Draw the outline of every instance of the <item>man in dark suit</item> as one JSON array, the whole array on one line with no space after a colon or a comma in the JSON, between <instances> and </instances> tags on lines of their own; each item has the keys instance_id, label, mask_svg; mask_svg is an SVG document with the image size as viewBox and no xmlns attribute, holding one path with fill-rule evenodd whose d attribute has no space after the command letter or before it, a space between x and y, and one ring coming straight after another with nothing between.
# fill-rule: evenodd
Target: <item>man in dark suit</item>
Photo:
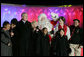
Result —
<instances>
[{"instance_id":1,"label":"man in dark suit","mask_svg":"<svg viewBox=\"0 0 84 57\"><path fill-rule=\"evenodd\" d=\"M18 23L16 27L17 33L17 39L18 49L19 53L18 51L20 57L21 56L30 56L31 54L31 38L32 32L31 34L32 30L31 27L32 27L30 22L26 20L28 19L28 17L27 12L26 14L25 12L21 14L21 19Z\"/></svg>"}]
</instances>

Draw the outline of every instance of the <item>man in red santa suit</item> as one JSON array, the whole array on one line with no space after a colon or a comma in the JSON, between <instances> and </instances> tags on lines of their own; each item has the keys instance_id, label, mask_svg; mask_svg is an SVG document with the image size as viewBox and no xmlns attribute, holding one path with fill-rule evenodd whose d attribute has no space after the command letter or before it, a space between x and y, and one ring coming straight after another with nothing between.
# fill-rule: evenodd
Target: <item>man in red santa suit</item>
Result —
<instances>
[{"instance_id":1,"label":"man in red santa suit","mask_svg":"<svg viewBox=\"0 0 84 57\"><path fill-rule=\"evenodd\" d=\"M54 35L58 30L63 29L64 29L65 32L64 35L67 36L68 40L69 40L71 36L70 35L70 31L69 27L64 24L65 22L65 18L62 16L60 16L58 20L60 22L58 23L57 23L54 31Z\"/></svg>"}]
</instances>

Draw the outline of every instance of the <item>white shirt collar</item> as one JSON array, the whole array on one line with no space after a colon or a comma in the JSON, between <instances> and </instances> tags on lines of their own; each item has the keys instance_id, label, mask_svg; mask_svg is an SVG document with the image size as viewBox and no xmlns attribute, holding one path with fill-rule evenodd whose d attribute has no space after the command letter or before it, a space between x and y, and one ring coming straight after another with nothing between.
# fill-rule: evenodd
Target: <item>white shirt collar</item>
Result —
<instances>
[{"instance_id":1,"label":"white shirt collar","mask_svg":"<svg viewBox=\"0 0 84 57\"><path fill-rule=\"evenodd\" d=\"M21 20L25 23L27 21Z\"/></svg>"}]
</instances>

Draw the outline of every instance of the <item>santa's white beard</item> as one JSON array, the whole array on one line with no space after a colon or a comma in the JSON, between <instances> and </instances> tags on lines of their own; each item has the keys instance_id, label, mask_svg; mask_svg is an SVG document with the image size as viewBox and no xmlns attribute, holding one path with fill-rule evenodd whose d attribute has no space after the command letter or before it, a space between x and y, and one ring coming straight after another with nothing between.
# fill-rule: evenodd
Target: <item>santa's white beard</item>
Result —
<instances>
[{"instance_id":1,"label":"santa's white beard","mask_svg":"<svg viewBox=\"0 0 84 57\"><path fill-rule=\"evenodd\" d=\"M49 33L52 29L52 25L48 20L44 20L40 22L39 23L39 28L42 30L45 26L48 30Z\"/></svg>"}]
</instances>

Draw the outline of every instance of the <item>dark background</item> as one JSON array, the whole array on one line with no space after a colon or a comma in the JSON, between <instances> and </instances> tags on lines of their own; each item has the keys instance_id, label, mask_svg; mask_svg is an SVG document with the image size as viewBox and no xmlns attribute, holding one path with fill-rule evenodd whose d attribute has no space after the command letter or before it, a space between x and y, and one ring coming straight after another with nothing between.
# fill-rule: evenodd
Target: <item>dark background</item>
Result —
<instances>
[{"instance_id":1,"label":"dark background","mask_svg":"<svg viewBox=\"0 0 84 57\"><path fill-rule=\"evenodd\" d=\"M21 4L30 5L39 5L42 6L40 5L45 6L56 6L67 5L71 4L72 5L83 5L83 0L1 0L1 3L8 3L15 4L19 4L23 5Z\"/></svg>"}]
</instances>

